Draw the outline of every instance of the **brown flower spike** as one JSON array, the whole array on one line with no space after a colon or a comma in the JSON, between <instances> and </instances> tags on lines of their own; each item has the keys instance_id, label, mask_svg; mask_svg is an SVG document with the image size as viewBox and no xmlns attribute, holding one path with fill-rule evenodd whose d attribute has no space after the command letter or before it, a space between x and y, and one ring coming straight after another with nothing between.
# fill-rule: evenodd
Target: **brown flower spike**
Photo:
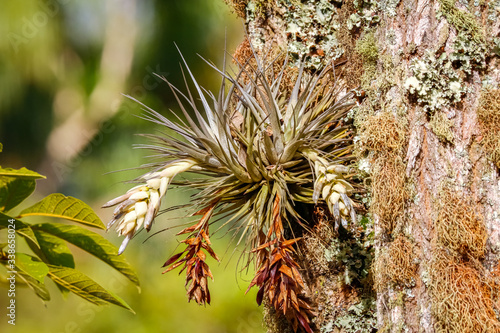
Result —
<instances>
[{"instance_id":1,"label":"brown flower spike","mask_svg":"<svg viewBox=\"0 0 500 333\"><path fill-rule=\"evenodd\" d=\"M207 251L216 261L221 261L210 246L211 244L209 237L208 222L216 205L216 202L210 206L196 213L195 215L203 215L200 221L196 224L181 231L176 235L186 234L190 234L191 237L180 242L187 244L187 247L181 252L174 255L166 261L163 267L168 267L163 273L168 272L178 267L183 266L180 272L186 270L186 283L188 299L189 301L193 299L199 304L210 304L210 295L207 278L210 277L213 281L213 276L206 262L206 255L203 250ZM185 255L181 258L184 253Z\"/></svg>"},{"instance_id":2,"label":"brown flower spike","mask_svg":"<svg viewBox=\"0 0 500 333\"><path fill-rule=\"evenodd\" d=\"M283 233L283 227L280 214L279 203L279 195L275 196L273 214L274 221L273 226L269 229L268 238L274 235L275 238L271 241L266 243L251 251L257 253L260 263L260 267L255 276L248 287L247 292L255 285L259 286L260 288L257 294L257 304L261 304L266 293L270 302L277 311L282 311L284 315L292 324L293 328L296 332L300 324L308 333L312 333L310 326L310 318L315 315L304 294L305 285L299 270L299 266L293 257L295 253L293 246L300 238L285 240Z\"/></svg>"}]
</instances>

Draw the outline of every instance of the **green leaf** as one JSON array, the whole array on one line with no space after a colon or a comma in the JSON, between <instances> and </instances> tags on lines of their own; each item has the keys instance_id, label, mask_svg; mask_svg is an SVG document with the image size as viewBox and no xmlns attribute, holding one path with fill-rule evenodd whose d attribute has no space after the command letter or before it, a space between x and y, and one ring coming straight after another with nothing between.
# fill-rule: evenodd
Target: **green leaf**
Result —
<instances>
[{"instance_id":1,"label":"green leaf","mask_svg":"<svg viewBox=\"0 0 500 333\"><path fill-rule=\"evenodd\" d=\"M12 229L12 225L14 224L15 234L27 238L39 247L37 239L32 230L30 226L22 221L9 216L2 213L0 213L0 229L8 228Z\"/></svg>"},{"instance_id":2,"label":"green leaf","mask_svg":"<svg viewBox=\"0 0 500 333\"><path fill-rule=\"evenodd\" d=\"M40 245L39 248L32 242L27 242L29 246L32 250L43 262L59 266L75 268L74 258L66 243L62 240L56 237L42 231L34 230L34 233ZM69 291L58 284L55 284L61 292L64 297Z\"/></svg>"},{"instance_id":3,"label":"green leaf","mask_svg":"<svg viewBox=\"0 0 500 333\"><path fill-rule=\"evenodd\" d=\"M30 195L35 190L35 179L45 178L46 177L33 171L23 168L18 170L10 168L0 168L0 211L8 211L16 206Z\"/></svg>"},{"instance_id":4,"label":"green leaf","mask_svg":"<svg viewBox=\"0 0 500 333\"><path fill-rule=\"evenodd\" d=\"M58 266L62 266L71 268L75 268L75 264L73 256L69 248L65 242L59 238L47 233L40 230L33 230L33 231L38 241L40 249L32 248L33 251L38 254L41 259L46 263Z\"/></svg>"},{"instance_id":5,"label":"green leaf","mask_svg":"<svg viewBox=\"0 0 500 333\"><path fill-rule=\"evenodd\" d=\"M0 143L0 152L4 151L3 150L3 145L4 144Z\"/></svg>"},{"instance_id":6,"label":"green leaf","mask_svg":"<svg viewBox=\"0 0 500 333\"><path fill-rule=\"evenodd\" d=\"M0 179L0 211L8 211L15 207L25 199L32 194L35 188L36 184L35 179L29 179L12 177L2 176Z\"/></svg>"},{"instance_id":7,"label":"green leaf","mask_svg":"<svg viewBox=\"0 0 500 333\"><path fill-rule=\"evenodd\" d=\"M135 313L130 306L117 296L110 292L82 273L76 270L71 268L49 265L50 271L49 276L53 281L88 301L97 305L112 304L118 305Z\"/></svg>"},{"instance_id":8,"label":"green leaf","mask_svg":"<svg viewBox=\"0 0 500 333\"><path fill-rule=\"evenodd\" d=\"M0 167L0 176L6 176L19 178L30 179L35 179L46 178L45 176L41 175L36 172L29 170L25 168L24 167L18 170L10 168L5 168L5 169Z\"/></svg>"},{"instance_id":9,"label":"green leaf","mask_svg":"<svg viewBox=\"0 0 500 333\"><path fill-rule=\"evenodd\" d=\"M99 218L89 206L80 200L72 197L68 197L58 193L54 194L51 194L36 204L22 211L19 217L30 216L46 216L66 219L80 223L85 225L102 229L106 228Z\"/></svg>"},{"instance_id":10,"label":"green leaf","mask_svg":"<svg viewBox=\"0 0 500 333\"><path fill-rule=\"evenodd\" d=\"M41 283L43 283L45 276L47 276L49 269L46 264L36 259L39 259L22 253L16 253L16 259L15 257L16 266L17 270L32 277Z\"/></svg>"},{"instance_id":11,"label":"green leaf","mask_svg":"<svg viewBox=\"0 0 500 333\"><path fill-rule=\"evenodd\" d=\"M21 253L16 253L15 260L15 265L11 265L11 260L6 260L0 261L7 269L7 278L15 277L17 286L21 284L17 277L27 284L32 289L33 289L37 296L46 301L50 300L50 295L43 282L48 272L48 267L43 263L37 260L37 258Z\"/></svg>"},{"instance_id":12,"label":"green leaf","mask_svg":"<svg viewBox=\"0 0 500 333\"><path fill-rule=\"evenodd\" d=\"M31 276L22 271L17 271L17 276L21 278L30 288L34 290L35 294L40 298L45 301L49 301L50 299L50 294L44 284Z\"/></svg>"},{"instance_id":13,"label":"green leaf","mask_svg":"<svg viewBox=\"0 0 500 333\"><path fill-rule=\"evenodd\" d=\"M40 230L44 232L60 238L70 243L95 256L117 270L137 286L139 287L139 281L137 275L129 263L125 259L124 257L117 255L117 248L110 242L100 235L76 225L72 225L48 223L38 224L31 226L35 230Z\"/></svg>"}]
</instances>

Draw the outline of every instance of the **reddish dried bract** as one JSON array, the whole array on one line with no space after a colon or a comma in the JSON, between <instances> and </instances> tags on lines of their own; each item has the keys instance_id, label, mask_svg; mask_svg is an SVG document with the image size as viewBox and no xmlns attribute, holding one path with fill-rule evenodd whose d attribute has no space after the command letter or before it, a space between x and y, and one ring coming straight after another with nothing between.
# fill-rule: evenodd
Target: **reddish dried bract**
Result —
<instances>
[{"instance_id":1,"label":"reddish dried bract","mask_svg":"<svg viewBox=\"0 0 500 333\"><path fill-rule=\"evenodd\" d=\"M248 287L247 291L256 284L260 288L257 294L257 304L261 304L266 294L270 303L277 311L281 311L291 324L296 333L300 325L306 332L311 333L313 332L310 326L310 318L315 315L304 294L305 284L299 271L300 265L292 258L295 252L293 245L301 238L297 238L290 240L286 240L283 235L283 228L281 218L281 214L279 214L279 196L276 196L273 209L273 216L274 222L268 233L268 239L271 234L275 234L275 239L267 242L256 248L251 252L256 252L259 259L259 269Z\"/></svg>"},{"instance_id":2,"label":"reddish dried bract","mask_svg":"<svg viewBox=\"0 0 500 333\"><path fill-rule=\"evenodd\" d=\"M270 250L264 249L257 250L265 252L265 258L250 285L247 291L253 286L256 285L260 287L257 296L257 303L261 305L264 295L268 296L270 302L277 311L281 311L292 324L294 331L298 331L299 323L307 333L312 333L310 326L310 318L314 315L314 311L308 303L304 295L304 290L305 286L301 275L299 271L299 266L295 261L292 256L295 251L292 246L298 239L295 239L290 241L276 242Z\"/></svg>"},{"instance_id":3,"label":"reddish dried bract","mask_svg":"<svg viewBox=\"0 0 500 333\"><path fill-rule=\"evenodd\" d=\"M193 299L199 304L210 304L210 293L208 287L208 276L213 280L213 276L206 262L206 255L203 250L205 250L215 259L219 262L219 259L211 247L211 243L209 238L208 225L208 221L212 214L216 204L212 205L196 214L203 215L203 217L197 224L187 228L178 233L178 235L190 233L190 237L182 241L188 246L181 252L174 255L166 261L163 267L168 267L163 273L168 272L178 267L183 266L180 272L186 270L186 283L187 293L189 301Z\"/></svg>"}]
</instances>

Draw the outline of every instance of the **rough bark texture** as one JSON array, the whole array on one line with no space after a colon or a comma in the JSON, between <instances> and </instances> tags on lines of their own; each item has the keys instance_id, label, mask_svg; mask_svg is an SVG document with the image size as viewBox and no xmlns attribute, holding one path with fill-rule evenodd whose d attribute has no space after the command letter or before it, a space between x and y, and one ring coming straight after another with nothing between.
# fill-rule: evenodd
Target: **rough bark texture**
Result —
<instances>
[{"instance_id":1,"label":"rough bark texture","mask_svg":"<svg viewBox=\"0 0 500 333\"><path fill-rule=\"evenodd\" d=\"M359 0L355 1L269 0L233 1L231 3L239 15L245 18L250 41L256 49L277 48L288 53L294 59L306 57L306 67L317 68L325 58L334 58L341 71L340 79L346 84L346 89L359 89L360 103L351 114L357 133L358 167L367 179L369 194L365 198L369 212L351 232L340 234L333 231L319 206L312 218L317 221L314 231L303 242L303 265L307 273L311 294L318 307L317 332L500 332L500 284L500 91L500 1L434 0ZM272 311L267 311L266 320L270 332L286 332L286 324L276 321Z\"/></svg>"}]
</instances>

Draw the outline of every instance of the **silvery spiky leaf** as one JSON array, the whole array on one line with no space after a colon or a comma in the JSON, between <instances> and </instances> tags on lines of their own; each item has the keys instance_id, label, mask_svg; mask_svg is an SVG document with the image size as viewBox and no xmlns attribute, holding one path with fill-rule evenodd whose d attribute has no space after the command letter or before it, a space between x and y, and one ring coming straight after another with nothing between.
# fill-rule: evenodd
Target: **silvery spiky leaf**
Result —
<instances>
[{"instance_id":1,"label":"silvery spiky leaf","mask_svg":"<svg viewBox=\"0 0 500 333\"><path fill-rule=\"evenodd\" d=\"M194 188L197 192L189 203L193 213L210 209L211 214L228 217L221 227L229 224L239 239L251 249L269 247L272 253L276 253L278 244L289 244L279 248L289 251L292 245L287 243L284 230L295 224L304 225L304 221L296 209L298 203L313 205L324 201L338 224L346 225L348 221L355 221L356 217L350 195L355 189L350 179L348 163L352 158L352 137L348 126L341 121L353 105L351 92L340 97L333 77L331 63L318 73L306 74L303 67L299 68L296 80L290 92L283 88L282 79L287 68L286 60L279 72L274 72L273 60L268 63L254 54L253 65L249 62L240 66L240 71L235 75L229 74L224 66L221 70L210 64L221 76L221 86L216 95L200 87L184 60L187 75L195 89L194 93L189 90L187 77L185 92L168 83L177 101L181 113L175 122L144 105L146 118L176 133L181 139L167 135L147 135L154 143L142 147L156 151L158 160L151 163L152 171L141 178L144 183L134 188L123 196L110 201L105 206L118 205L109 226L116 223L119 234L126 237L120 251L121 253L133 235L142 227L149 230L156 216L169 184ZM192 180L174 180L175 175L187 171L204 177ZM307 311L298 309L297 315L304 328L308 321L302 318ZM300 284L295 283L291 290L298 293ZM285 303L284 313L294 303ZM186 262L192 257L184 257Z\"/></svg>"}]
</instances>

